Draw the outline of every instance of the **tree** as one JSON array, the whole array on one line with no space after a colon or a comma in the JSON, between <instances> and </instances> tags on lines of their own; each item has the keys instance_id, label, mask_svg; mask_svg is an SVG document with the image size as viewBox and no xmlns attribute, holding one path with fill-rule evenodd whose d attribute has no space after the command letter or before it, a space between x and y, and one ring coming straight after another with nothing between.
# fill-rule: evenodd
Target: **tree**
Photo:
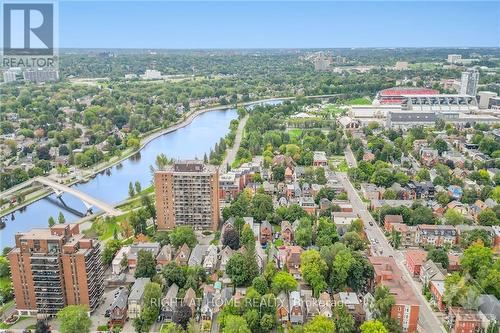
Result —
<instances>
[{"instance_id":1,"label":"tree","mask_svg":"<svg viewBox=\"0 0 500 333\"><path fill-rule=\"evenodd\" d=\"M65 218L62 212L59 212L58 219L58 223L61 224L67 223L66 222Z\"/></svg>"},{"instance_id":2,"label":"tree","mask_svg":"<svg viewBox=\"0 0 500 333\"><path fill-rule=\"evenodd\" d=\"M168 323L163 325L162 325L160 333L182 333L185 331L180 326L174 323Z\"/></svg>"},{"instance_id":3,"label":"tree","mask_svg":"<svg viewBox=\"0 0 500 333\"><path fill-rule=\"evenodd\" d=\"M479 229L473 229L463 232L462 231L460 242L463 248L468 248L475 242L481 241L486 247L491 247L492 243L491 242L491 237L487 230Z\"/></svg>"},{"instance_id":4,"label":"tree","mask_svg":"<svg viewBox=\"0 0 500 333\"><path fill-rule=\"evenodd\" d=\"M189 322L192 316L192 312L191 308L187 305L181 305L176 307L173 319L173 322L179 325L184 329L186 329Z\"/></svg>"},{"instance_id":5,"label":"tree","mask_svg":"<svg viewBox=\"0 0 500 333\"><path fill-rule=\"evenodd\" d=\"M418 181L426 181L430 180L430 174L428 169L422 168L417 171L415 178Z\"/></svg>"},{"instance_id":6,"label":"tree","mask_svg":"<svg viewBox=\"0 0 500 333\"><path fill-rule=\"evenodd\" d=\"M447 269L449 264L449 260L447 252L444 249L440 248L434 248L430 250L429 251L427 255L427 260L431 260L436 263L441 263L443 267L443 268Z\"/></svg>"},{"instance_id":7,"label":"tree","mask_svg":"<svg viewBox=\"0 0 500 333\"><path fill-rule=\"evenodd\" d=\"M436 194L436 201L442 206L446 206L450 201L450 197L447 192L443 191L441 191Z\"/></svg>"},{"instance_id":8,"label":"tree","mask_svg":"<svg viewBox=\"0 0 500 333\"><path fill-rule=\"evenodd\" d=\"M248 247L252 247L255 246L255 236L249 225L244 225L242 230L240 240L240 244L248 248Z\"/></svg>"},{"instance_id":9,"label":"tree","mask_svg":"<svg viewBox=\"0 0 500 333\"><path fill-rule=\"evenodd\" d=\"M411 215L410 220L410 225L429 224L435 224L435 221L433 213L431 209L427 207L422 206L418 206L418 207L414 209Z\"/></svg>"},{"instance_id":10,"label":"tree","mask_svg":"<svg viewBox=\"0 0 500 333\"><path fill-rule=\"evenodd\" d=\"M142 320L143 327L148 329L155 321L158 317L160 313L161 308L162 288L158 283L151 282L145 285L143 300L144 305L141 311L140 316Z\"/></svg>"},{"instance_id":11,"label":"tree","mask_svg":"<svg viewBox=\"0 0 500 333\"><path fill-rule=\"evenodd\" d=\"M49 333L50 327L46 322L47 321L41 320L37 320L35 328L35 333Z\"/></svg>"},{"instance_id":12,"label":"tree","mask_svg":"<svg viewBox=\"0 0 500 333\"><path fill-rule=\"evenodd\" d=\"M330 282L331 286L334 291L339 291L345 288L351 267L354 263L355 260L352 255L350 251L346 249L347 250L340 250L335 257L332 266L332 271L330 277Z\"/></svg>"},{"instance_id":13,"label":"tree","mask_svg":"<svg viewBox=\"0 0 500 333\"><path fill-rule=\"evenodd\" d=\"M266 219L268 215L273 213L273 202L271 196L263 193L256 193L252 200L252 215L256 220L256 221L260 222Z\"/></svg>"},{"instance_id":14,"label":"tree","mask_svg":"<svg viewBox=\"0 0 500 333\"><path fill-rule=\"evenodd\" d=\"M57 317L60 322L59 332L64 333L86 333L90 332L90 328L92 323L88 315L88 307L81 305L69 305L64 308L57 313Z\"/></svg>"},{"instance_id":15,"label":"tree","mask_svg":"<svg viewBox=\"0 0 500 333\"><path fill-rule=\"evenodd\" d=\"M240 247L240 237L238 231L234 229L229 229L227 230L226 230L223 236L223 240L222 244L225 246L229 246L231 249L236 250Z\"/></svg>"},{"instance_id":16,"label":"tree","mask_svg":"<svg viewBox=\"0 0 500 333\"><path fill-rule=\"evenodd\" d=\"M48 225L49 227L53 227L55 224L55 220L51 215L48 220Z\"/></svg>"},{"instance_id":17,"label":"tree","mask_svg":"<svg viewBox=\"0 0 500 333\"><path fill-rule=\"evenodd\" d=\"M467 221L466 220L462 214L457 210L452 208L448 209L447 209L444 215L447 224L455 226L458 225L463 224Z\"/></svg>"},{"instance_id":18,"label":"tree","mask_svg":"<svg viewBox=\"0 0 500 333\"><path fill-rule=\"evenodd\" d=\"M252 287L258 292L262 295L266 293L268 289L268 284L266 279L262 276L258 276L254 278L252 282Z\"/></svg>"},{"instance_id":19,"label":"tree","mask_svg":"<svg viewBox=\"0 0 500 333\"><path fill-rule=\"evenodd\" d=\"M130 198L132 198L135 194L135 192L132 182L129 182L129 188L128 193Z\"/></svg>"},{"instance_id":20,"label":"tree","mask_svg":"<svg viewBox=\"0 0 500 333\"><path fill-rule=\"evenodd\" d=\"M134 185L135 191L135 193L139 194L140 193L142 189L141 190L141 185L139 181L136 181Z\"/></svg>"},{"instance_id":21,"label":"tree","mask_svg":"<svg viewBox=\"0 0 500 333\"><path fill-rule=\"evenodd\" d=\"M113 259L113 258L117 252L122 246L121 242L118 240L113 239L109 241L105 245L104 249L101 254L103 263L106 265L112 264L111 263Z\"/></svg>"},{"instance_id":22,"label":"tree","mask_svg":"<svg viewBox=\"0 0 500 333\"><path fill-rule=\"evenodd\" d=\"M260 326L264 331L269 332L273 329L276 323L276 321L273 315L267 313L263 315L260 321Z\"/></svg>"},{"instance_id":23,"label":"tree","mask_svg":"<svg viewBox=\"0 0 500 333\"><path fill-rule=\"evenodd\" d=\"M335 325L333 321L329 319L322 315L318 315L304 325L304 333L330 333L335 332Z\"/></svg>"},{"instance_id":24,"label":"tree","mask_svg":"<svg viewBox=\"0 0 500 333\"><path fill-rule=\"evenodd\" d=\"M343 236L342 241L350 250L355 251L360 251L365 249L365 243L364 241L358 233L353 231L349 231L351 232L348 232Z\"/></svg>"},{"instance_id":25,"label":"tree","mask_svg":"<svg viewBox=\"0 0 500 333\"><path fill-rule=\"evenodd\" d=\"M155 260L152 253L146 250L139 250L137 257L137 264L135 274L134 273L135 278L152 278L156 273Z\"/></svg>"},{"instance_id":26,"label":"tree","mask_svg":"<svg viewBox=\"0 0 500 333\"><path fill-rule=\"evenodd\" d=\"M495 213L493 210L488 208L479 213L478 218L478 223L481 225L485 226L489 226L500 225L500 222Z\"/></svg>"},{"instance_id":27,"label":"tree","mask_svg":"<svg viewBox=\"0 0 500 333\"><path fill-rule=\"evenodd\" d=\"M253 331L257 331L260 327L260 318L259 311L256 309L250 309L246 311L245 312L243 316L247 323L249 328Z\"/></svg>"},{"instance_id":28,"label":"tree","mask_svg":"<svg viewBox=\"0 0 500 333\"><path fill-rule=\"evenodd\" d=\"M433 148L437 150L440 156L443 152L448 150L448 144L443 139L437 138L432 145Z\"/></svg>"},{"instance_id":29,"label":"tree","mask_svg":"<svg viewBox=\"0 0 500 333\"><path fill-rule=\"evenodd\" d=\"M283 166L277 166L272 169L272 174L273 180L280 182L280 181L284 181L285 169Z\"/></svg>"},{"instance_id":30,"label":"tree","mask_svg":"<svg viewBox=\"0 0 500 333\"><path fill-rule=\"evenodd\" d=\"M478 277L483 272L493 265L493 254L492 249L486 247L480 243L476 243L465 250L460 262L463 269L468 271L474 278Z\"/></svg>"},{"instance_id":31,"label":"tree","mask_svg":"<svg viewBox=\"0 0 500 333\"><path fill-rule=\"evenodd\" d=\"M173 231L169 235L170 243L177 248L181 246L185 243L191 248L192 248L197 244L197 240L194 231L191 227L187 226L176 226Z\"/></svg>"},{"instance_id":32,"label":"tree","mask_svg":"<svg viewBox=\"0 0 500 333\"><path fill-rule=\"evenodd\" d=\"M237 253L230 258L226 266L226 272L231 279L234 284L238 286L248 285L258 274L258 267L255 256L255 252L248 250L244 253Z\"/></svg>"},{"instance_id":33,"label":"tree","mask_svg":"<svg viewBox=\"0 0 500 333\"><path fill-rule=\"evenodd\" d=\"M283 291L288 294L290 292L296 289L297 287L297 282L293 276L287 272L283 271L279 271L274 277L271 286L273 291L276 295Z\"/></svg>"},{"instance_id":34,"label":"tree","mask_svg":"<svg viewBox=\"0 0 500 333\"><path fill-rule=\"evenodd\" d=\"M377 320L371 320L363 323L360 327L361 333L389 333L389 332L385 327L382 322L381 322Z\"/></svg>"},{"instance_id":35,"label":"tree","mask_svg":"<svg viewBox=\"0 0 500 333\"><path fill-rule=\"evenodd\" d=\"M389 318L392 307L395 303L395 299L386 286L378 286L375 290L374 297L374 301L371 305L374 316L378 319L382 319Z\"/></svg>"},{"instance_id":36,"label":"tree","mask_svg":"<svg viewBox=\"0 0 500 333\"><path fill-rule=\"evenodd\" d=\"M348 229L348 231L353 232L361 233L363 230L363 224L362 220L358 218L359 219L357 219L353 221L352 222Z\"/></svg>"},{"instance_id":37,"label":"tree","mask_svg":"<svg viewBox=\"0 0 500 333\"><path fill-rule=\"evenodd\" d=\"M235 315L230 315L225 318L225 320L224 327L222 333L251 333L250 329L248 327L247 323L243 317Z\"/></svg>"},{"instance_id":38,"label":"tree","mask_svg":"<svg viewBox=\"0 0 500 333\"><path fill-rule=\"evenodd\" d=\"M175 261L171 261L166 265L162 268L162 273L165 279L166 285L169 286L173 284L174 283L180 287L180 288L184 287L184 286L186 282L186 277L183 270L181 266L178 265Z\"/></svg>"},{"instance_id":39,"label":"tree","mask_svg":"<svg viewBox=\"0 0 500 333\"><path fill-rule=\"evenodd\" d=\"M402 239L401 233L394 228L392 228L390 238L390 242L392 246L396 249L397 249L400 247L401 243L401 237Z\"/></svg>"},{"instance_id":40,"label":"tree","mask_svg":"<svg viewBox=\"0 0 500 333\"><path fill-rule=\"evenodd\" d=\"M335 324L336 330L337 333L350 333L355 331L355 322L354 318L347 310L346 306L343 304L339 304L333 308L333 320Z\"/></svg>"},{"instance_id":41,"label":"tree","mask_svg":"<svg viewBox=\"0 0 500 333\"><path fill-rule=\"evenodd\" d=\"M327 284L325 280L326 274L328 270L328 266L321 256L319 252L315 250L306 250L301 255L301 265L300 269L303 277L306 282L312 287L314 296L318 297L321 291L325 290L327 288Z\"/></svg>"}]
</instances>

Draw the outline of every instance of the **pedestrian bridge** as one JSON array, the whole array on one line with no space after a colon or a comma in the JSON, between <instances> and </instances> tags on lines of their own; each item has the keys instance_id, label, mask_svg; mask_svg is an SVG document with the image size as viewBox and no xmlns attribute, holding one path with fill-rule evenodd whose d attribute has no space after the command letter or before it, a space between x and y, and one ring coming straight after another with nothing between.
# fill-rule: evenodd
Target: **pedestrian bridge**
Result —
<instances>
[{"instance_id":1,"label":"pedestrian bridge","mask_svg":"<svg viewBox=\"0 0 500 333\"><path fill-rule=\"evenodd\" d=\"M111 205L104 202L74 188L56 182L48 178L44 177L36 177L13 188L9 190L2 193L0 197L5 197L13 192L32 185L32 184L37 183L50 188L51 188L59 198L63 193L67 193L81 200L89 211L93 207L97 207L106 213L111 216L118 216L122 214L122 212Z\"/></svg>"}]
</instances>

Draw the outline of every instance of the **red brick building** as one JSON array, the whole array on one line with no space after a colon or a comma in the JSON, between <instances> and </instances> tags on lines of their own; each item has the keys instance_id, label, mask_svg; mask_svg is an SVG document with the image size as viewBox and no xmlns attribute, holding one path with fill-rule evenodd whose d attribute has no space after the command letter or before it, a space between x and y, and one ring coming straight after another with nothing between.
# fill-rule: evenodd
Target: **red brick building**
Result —
<instances>
[{"instance_id":1,"label":"red brick building","mask_svg":"<svg viewBox=\"0 0 500 333\"><path fill-rule=\"evenodd\" d=\"M406 267L407 265L409 271L414 275L412 276L419 276L420 274L420 270L422 265L426 260L427 256L427 252L423 250L409 250L405 252L406 263Z\"/></svg>"},{"instance_id":2,"label":"red brick building","mask_svg":"<svg viewBox=\"0 0 500 333\"><path fill-rule=\"evenodd\" d=\"M374 283L377 285L382 285L388 287L392 295L394 295L395 303L391 310L391 317L399 322L404 332L413 333L417 331L417 327L419 316L419 302L416 296L406 280L404 279L402 274L395 261L392 257L369 257L370 262L374 268Z\"/></svg>"},{"instance_id":3,"label":"red brick building","mask_svg":"<svg viewBox=\"0 0 500 333\"><path fill-rule=\"evenodd\" d=\"M477 312L458 307L449 308L448 322L448 326L452 331L454 333L474 333L478 332L481 328L481 319L477 313Z\"/></svg>"},{"instance_id":4,"label":"red brick building","mask_svg":"<svg viewBox=\"0 0 500 333\"><path fill-rule=\"evenodd\" d=\"M97 307L104 291L103 277L104 273L101 257L100 243L79 233L79 225L56 225L51 228L39 229L33 229L28 232L15 234L15 248L10 251L8 255L12 274L13 290L17 309L20 315L54 315L65 306L80 304L88 306L91 312Z\"/></svg>"}]
</instances>

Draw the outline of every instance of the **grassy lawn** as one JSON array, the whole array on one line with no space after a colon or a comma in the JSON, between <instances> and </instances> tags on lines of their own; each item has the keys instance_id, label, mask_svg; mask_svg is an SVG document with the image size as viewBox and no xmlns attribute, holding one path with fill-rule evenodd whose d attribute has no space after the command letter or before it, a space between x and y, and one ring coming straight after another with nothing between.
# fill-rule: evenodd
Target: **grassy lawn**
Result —
<instances>
[{"instance_id":1,"label":"grassy lawn","mask_svg":"<svg viewBox=\"0 0 500 333\"><path fill-rule=\"evenodd\" d=\"M324 110L333 115L339 115L346 111L344 110L339 108L334 105L330 105L324 109Z\"/></svg>"},{"instance_id":2,"label":"grassy lawn","mask_svg":"<svg viewBox=\"0 0 500 333\"><path fill-rule=\"evenodd\" d=\"M292 129L288 131L288 135L289 134L291 140L296 139L297 141L302 134L303 130L301 129Z\"/></svg>"},{"instance_id":3,"label":"grassy lawn","mask_svg":"<svg viewBox=\"0 0 500 333\"><path fill-rule=\"evenodd\" d=\"M410 64L408 65L409 69L426 70L435 70L441 67L442 66L432 63L416 63L414 64Z\"/></svg>"},{"instance_id":4,"label":"grassy lawn","mask_svg":"<svg viewBox=\"0 0 500 333\"><path fill-rule=\"evenodd\" d=\"M355 99L351 99L346 101L346 104L349 105L369 105L373 103L369 100L365 98L357 98Z\"/></svg>"}]
</instances>

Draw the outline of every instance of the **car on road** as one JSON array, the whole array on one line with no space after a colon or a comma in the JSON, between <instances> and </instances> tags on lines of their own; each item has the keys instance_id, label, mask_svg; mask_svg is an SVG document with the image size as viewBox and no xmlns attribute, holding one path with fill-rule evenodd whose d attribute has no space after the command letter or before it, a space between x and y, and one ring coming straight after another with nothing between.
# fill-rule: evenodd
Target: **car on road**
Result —
<instances>
[{"instance_id":1,"label":"car on road","mask_svg":"<svg viewBox=\"0 0 500 333\"><path fill-rule=\"evenodd\" d=\"M373 222L369 221L369 225L372 226L373 226Z\"/></svg>"}]
</instances>

